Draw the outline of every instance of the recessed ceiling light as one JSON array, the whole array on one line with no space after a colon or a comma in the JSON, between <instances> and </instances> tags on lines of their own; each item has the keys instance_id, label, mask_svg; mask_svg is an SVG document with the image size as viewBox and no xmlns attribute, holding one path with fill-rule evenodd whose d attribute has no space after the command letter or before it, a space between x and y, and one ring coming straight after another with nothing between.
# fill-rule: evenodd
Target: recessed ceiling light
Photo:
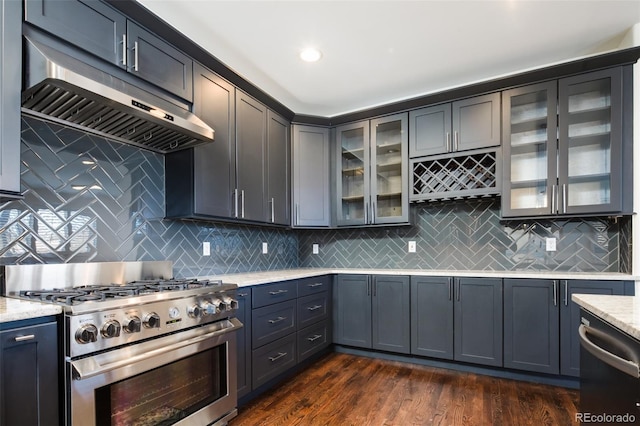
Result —
<instances>
[{"instance_id":1,"label":"recessed ceiling light","mask_svg":"<svg viewBox=\"0 0 640 426\"><path fill-rule=\"evenodd\" d=\"M303 61L308 62L315 62L319 60L322 56L322 54L318 49L314 48L307 48L303 50L302 50L300 54L300 57Z\"/></svg>"}]
</instances>

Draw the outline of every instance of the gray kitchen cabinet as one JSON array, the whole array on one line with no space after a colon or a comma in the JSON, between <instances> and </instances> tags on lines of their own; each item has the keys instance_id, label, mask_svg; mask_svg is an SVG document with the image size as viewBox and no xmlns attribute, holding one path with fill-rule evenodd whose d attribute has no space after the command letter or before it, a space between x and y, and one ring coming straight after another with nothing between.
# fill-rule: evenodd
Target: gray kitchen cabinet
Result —
<instances>
[{"instance_id":1,"label":"gray kitchen cabinet","mask_svg":"<svg viewBox=\"0 0 640 426\"><path fill-rule=\"evenodd\" d=\"M407 114L397 114L390 116L344 125L336 128L336 177L336 225L341 226L389 224L408 222L408 166L407 143Z\"/></svg>"},{"instance_id":2,"label":"gray kitchen cabinet","mask_svg":"<svg viewBox=\"0 0 640 426\"><path fill-rule=\"evenodd\" d=\"M290 124L287 120L268 109L267 119L268 121L267 127L266 154L266 201L267 201L265 222L283 225L291 224L290 215L290 174L289 170L290 160Z\"/></svg>"},{"instance_id":3,"label":"gray kitchen cabinet","mask_svg":"<svg viewBox=\"0 0 640 426\"><path fill-rule=\"evenodd\" d=\"M453 277L433 277L411 276L411 354L453 360L454 334L453 286Z\"/></svg>"},{"instance_id":4,"label":"gray kitchen cabinet","mask_svg":"<svg viewBox=\"0 0 640 426\"><path fill-rule=\"evenodd\" d=\"M2 0L0 11L0 42L2 46L0 50L0 108L0 198L11 198L20 196L20 133L21 129L20 120L21 68L18 64L22 56L21 33L21 3L17 1Z\"/></svg>"},{"instance_id":5,"label":"gray kitchen cabinet","mask_svg":"<svg viewBox=\"0 0 640 426\"><path fill-rule=\"evenodd\" d=\"M24 325L20 322L1 324L0 331L0 417L0 425L40 426L61 424L59 408L59 372L57 325L55 321L47 321L43 323Z\"/></svg>"},{"instance_id":6,"label":"gray kitchen cabinet","mask_svg":"<svg viewBox=\"0 0 640 426\"><path fill-rule=\"evenodd\" d=\"M235 216L235 207L233 193L236 186L235 180L236 168L235 151L236 147L235 132L235 87L205 68L196 63L195 68L193 112L215 130L215 143L205 144L189 149L182 150L165 155L166 217L177 217L206 218L210 217L231 218Z\"/></svg>"},{"instance_id":7,"label":"gray kitchen cabinet","mask_svg":"<svg viewBox=\"0 0 640 426\"><path fill-rule=\"evenodd\" d=\"M97 1L81 0L26 0L25 5L25 21L46 31L101 59L119 67L189 102L193 100L193 60L160 38L151 33L106 4Z\"/></svg>"},{"instance_id":8,"label":"gray kitchen cabinet","mask_svg":"<svg viewBox=\"0 0 640 426\"><path fill-rule=\"evenodd\" d=\"M252 388L251 337L252 324L251 321L251 287L240 287L237 292L238 308L236 312L237 319L243 324L243 328L236 332L237 350L237 388L238 398L241 398L250 392Z\"/></svg>"},{"instance_id":9,"label":"gray kitchen cabinet","mask_svg":"<svg viewBox=\"0 0 640 426\"><path fill-rule=\"evenodd\" d=\"M296 304L295 300L290 300L252 310L252 345L254 349L264 345L294 332L297 326L296 313Z\"/></svg>"},{"instance_id":10,"label":"gray kitchen cabinet","mask_svg":"<svg viewBox=\"0 0 640 426\"><path fill-rule=\"evenodd\" d=\"M513 89L503 92L503 154L503 182L502 217L512 217L605 214L627 214L631 213L632 171L631 121L630 117L631 99L630 93L631 71L630 67L617 67L557 80Z\"/></svg>"},{"instance_id":11,"label":"gray kitchen cabinet","mask_svg":"<svg viewBox=\"0 0 640 426\"><path fill-rule=\"evenodd\" d=\"M408 276L360 275L339 275L334 288L334 342L343 345L376 349L399 353L410 353L410 285Z\"/></svg>"},{"instance_id":12,"label":"gray kitchen cabinet","mask_svg":"<svg viewBox=\"0 0 640 426\"><path fill-rule=\"evenodd\" d=\"M559 280L521 279L504 279L504 367L551 374L558 374L560 369L559 349L560 341L560 329L559 300L558 296L559 286Z\"/></svg>"},{"instance_id":13,"label":"gray kitchen cabinet","mask_svg":"<svg viewBox=\"0 0 640 426\"><path fill-rule=\"evenodd\" d=\"M301 362L331 345L332 341L331 312L331 288L332 276L327 275L325 276L307 278L298 280L298 297L297 301L298 317L297 347L298 351L298 362Z\"/></svg>"},{"instance_id":14,"label":"gray kitchen cabinet","mask_svg":"<svg viewBox=\"0 0 640 426\"><path fill-rule=\"evenodd\" d=\"M329 129L320 127L301 125L293 125L292 148L292 188L293 198L292 202L293 214L292 226L297 227L327 227L331 225L330 192L330 152Z\"/></svg>"},{"instance_id":15,"label":"gray kitchen cabinet","mask_svg":"<svg viewBox=\"0 0 640 426\"><path fill-rule=\"evenodd\" d=\"M438 105L411 111L409 117L410 128L409 135L409 154L410 158L483 148L500 145L501 138L500 131L500 92L464 99L450 103Z\"/></svg>"}]
</instances>

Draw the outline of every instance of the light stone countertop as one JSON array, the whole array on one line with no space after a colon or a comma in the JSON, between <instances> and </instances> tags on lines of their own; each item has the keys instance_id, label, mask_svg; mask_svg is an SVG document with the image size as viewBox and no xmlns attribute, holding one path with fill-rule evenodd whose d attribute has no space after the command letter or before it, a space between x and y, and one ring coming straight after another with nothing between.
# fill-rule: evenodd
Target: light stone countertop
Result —
<instances>
[{"instance_id":1,"label":"light stone countertop","mask_svg":"<svg viewBox=\"0 0 640 426\"><path fill-rule=\"evenodd\" d=\"M606 295L584 294L572 294L572 300L586 310L615 327L640 340L640 297L634 296Z\"/></svg>"},{"instance_id":2,"label":"light stone countertop","mask_svg":"<svg viewBox=\"0 0 640 426\"><path fill-rule=\"evenodd\" d=\"M241 287L281 281L305 278L329 274L359 274L392 275L441 276L493 278L529 278L562 280L566 279L599 280L634 281L639 278L632 275L619 273L567 272L506 271L470 271L399 269L361 269L301 268L300 269L280 270L204 276L197 277L203 279L221 279L226 282L235 283Z\"/></svg>"},{"instance_id":3,"label":"light stone countertop","mask_svg":"<svg viewBox=\"0 0 640 426\"><path fill-rule=\"evenodd\" d=\"M56 305L4 297L0 297L0 323L29 319L53 315L57 315L62 313L62 308Z\"/></svg>"}]
</instances>

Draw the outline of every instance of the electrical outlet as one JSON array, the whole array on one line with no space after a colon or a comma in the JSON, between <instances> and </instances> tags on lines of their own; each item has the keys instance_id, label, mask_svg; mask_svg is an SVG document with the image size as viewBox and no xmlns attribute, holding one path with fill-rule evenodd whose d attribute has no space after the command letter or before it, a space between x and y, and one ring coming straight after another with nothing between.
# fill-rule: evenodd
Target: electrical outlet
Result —
<instances>
[{"instance_id":1,"label":"electrical outlet","mask_svg":"<svg viewBox=\"0 0 640 426\"><path fill-rule=\"evenodd\" d=\"M319 244L315 244L315 242L312 246L312 253L315 254L319 254Z\"/></svg>"},{"instance_id":2,"label":"electrical outlet","mask_svg":"<svg viewBox=\"0 0 640 426\"><path fill-rule=\"evenodd\" d=\"M268 252L268 244L267 242L263 242L262 245L262 254L267 254Z\"/></svg>"},{"instance_id":3,"label":"electrical outlet","mask_svg":"<svg viewBox=\"0 0 640 426\"><path fill-rule=\"evenodd\" d=\"M546 251L556 251L556 238L550 237L552 238L546 238Z\"/></svg>"},{"instance_id":4,"label":"electrical outlet","mask_svg":"<svg viewBox=\"0 0 640 426\"><path fill-rule=\"evenodd\" d=\"M408 244L408 253L415 253L416 251L416 241L409 241Z\"/></svg>"},{"instance_id":5,"label":"electrical outlet","mask_svg":"<svg viewBox=\"0 0 640 426\"><path fill-rule=\"evenodd\" d=\"M202 249L202 255L205 256L209 256L211 255L210 244L209 242L203 242Z\"/></svg>"}]
</instances>

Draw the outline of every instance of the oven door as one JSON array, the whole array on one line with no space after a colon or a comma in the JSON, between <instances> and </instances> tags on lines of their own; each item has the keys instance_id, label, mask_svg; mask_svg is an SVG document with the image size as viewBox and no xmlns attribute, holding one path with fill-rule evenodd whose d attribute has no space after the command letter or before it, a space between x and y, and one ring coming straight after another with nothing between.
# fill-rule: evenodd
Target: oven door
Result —
<instances>
[{"instance_id":1,"label":"oven door","mask_svg":"<svg viewBox=\"0 0 640 426\"><path fill-rule=\"evenodd\" d=\"M237 397L236 331L243 326L235 317L204 326L67 362L67 423L74 426L129 425L163 425L198 424L205 425L215 422L222 424L236 415Z\"/></svg>"}]
</instances>

